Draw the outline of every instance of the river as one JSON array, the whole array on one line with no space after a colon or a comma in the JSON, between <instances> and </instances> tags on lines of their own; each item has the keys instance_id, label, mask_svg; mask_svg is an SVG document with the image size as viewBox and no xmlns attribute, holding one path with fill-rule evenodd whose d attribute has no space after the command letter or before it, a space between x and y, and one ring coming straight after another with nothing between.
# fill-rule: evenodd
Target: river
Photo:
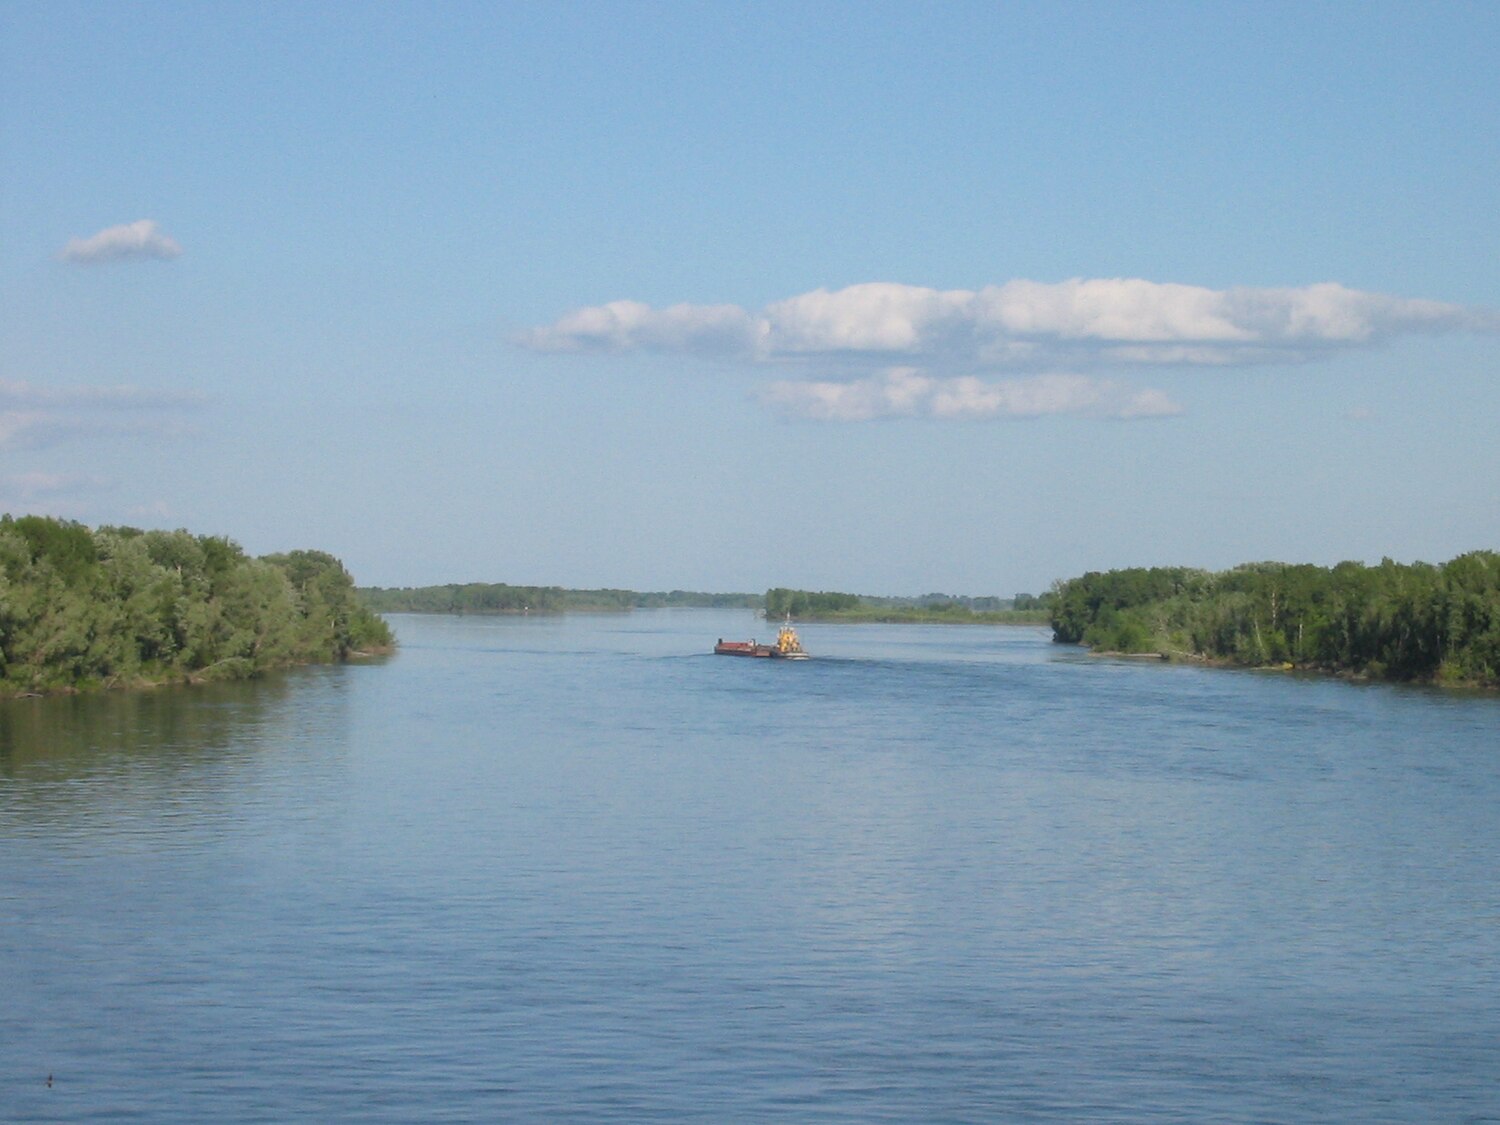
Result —
<instances>
[{"instance_id":1,"label":"river","mask_svg":"<svg viewBox=\"0 0 1500 1125\"><path fill-rule=\"evenodd\" d=\"M392 617L403 647L379 663L303 669L255 683L0 703L0 1120L19 1122L795 1121L1500 1122L1500 698L1089 657L1032 628L804 625L805 663L712 657L714 639L774 635L746 611L658 610L602 617Z\"/></svg>"}]
</instances>

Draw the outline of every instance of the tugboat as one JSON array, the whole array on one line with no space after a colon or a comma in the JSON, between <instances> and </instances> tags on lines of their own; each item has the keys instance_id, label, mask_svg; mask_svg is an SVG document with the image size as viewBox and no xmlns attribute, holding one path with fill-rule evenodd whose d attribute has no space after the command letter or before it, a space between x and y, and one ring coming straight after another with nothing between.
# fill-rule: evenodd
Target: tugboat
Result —
<instances>
[{"instance_id":1,"label":"tugboat","mask_svg":"<svg viewBox=\"0 0 1500 1125\"><path fill-rule=\"evenodd\" d=\"M801 660L809 659L809 655L803 650L799 638L788 617L787 622L780 627L776 641L772 644L762 644L753 640L747 642L718 640L714 648L714 654L780 659Z\"/></svg>"}]
</instances>

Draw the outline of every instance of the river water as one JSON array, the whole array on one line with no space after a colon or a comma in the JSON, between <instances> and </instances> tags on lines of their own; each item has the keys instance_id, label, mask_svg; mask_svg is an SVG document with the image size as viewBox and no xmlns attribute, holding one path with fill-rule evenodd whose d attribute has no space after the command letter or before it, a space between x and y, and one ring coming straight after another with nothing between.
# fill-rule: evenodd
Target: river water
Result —
<instances>
[{"instance_id":1,"label":"river water","mask_svg":"<svg viewBox=\"0 0 1500 1125\"><path fill-rule=\"evenodd\" d=\"M400 654L373 665L305 669L258 683L0 704L0 1121L791 1121L1500 1122L1500 698L1093 658L1050 644L1042 629L806 625L807 663L712 657L713 640L775 632L745 611L662 610L613 616L396 618Z\"/></svg>"}]
</instances>

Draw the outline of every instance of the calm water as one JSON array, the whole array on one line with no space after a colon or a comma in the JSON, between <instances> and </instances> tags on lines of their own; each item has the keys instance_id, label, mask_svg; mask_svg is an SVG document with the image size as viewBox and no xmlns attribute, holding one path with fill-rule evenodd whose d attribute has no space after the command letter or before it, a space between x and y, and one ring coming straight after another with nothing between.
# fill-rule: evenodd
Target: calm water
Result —
<instances>
[{"instance_id":1,"label":"calm water","mask_svg":"<svg viewBox=\"0 0 1500 1125\"><path fill-rule=\"evenodd\" d=\"M714 639L772 633L744 612L662 611L603 618L395 618L404 649L382 665L315 669L248 686L0 704L0 1121L787 1121L1500 1122L1500 699L1093 659L1050 645L1040 629L808 625L802 639L819 659L799 664L707 656Z\"/></svg>"}]
</instances>

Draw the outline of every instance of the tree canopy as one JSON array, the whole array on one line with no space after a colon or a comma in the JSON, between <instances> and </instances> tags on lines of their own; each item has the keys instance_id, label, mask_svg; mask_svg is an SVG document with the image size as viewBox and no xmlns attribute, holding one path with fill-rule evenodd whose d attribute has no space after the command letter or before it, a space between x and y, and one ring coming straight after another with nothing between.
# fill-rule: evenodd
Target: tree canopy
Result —
<instances>
[{"instance_id":1,"label":"tree canopy","mask_svg":"<svg viewBox=\"0 0 1500 1125\"><path fill-rule=\"evenodd\" d=\"M1400 680L1500 686L1500 553L1478 550L1441 565L1385 561L1375 567L1347 561L1331 568L1270 562L1249 564L1219 574L1184 568L1142 568L1089 573L1058 585L1053 594L1051 621L1055 639L1118 652L1157 652L1169 656L1194 656L1248 665L1288 664Z\"/></svg>"},{"instance_id":2,"label":"tree canopy","mask_svg":"<svg viewBox=\"0 0 1500 1125\"><path fill-rule=\"evenodd\" d=\"M228 538L119 527L91 528L45 516L0 517L0 695L167 681L244 677L297 662L342 660L357 652L388 648L394 642L388 626L356 601L352 579L337 558L316 550L252 558Z\"/></svg>"}]
</instances>

